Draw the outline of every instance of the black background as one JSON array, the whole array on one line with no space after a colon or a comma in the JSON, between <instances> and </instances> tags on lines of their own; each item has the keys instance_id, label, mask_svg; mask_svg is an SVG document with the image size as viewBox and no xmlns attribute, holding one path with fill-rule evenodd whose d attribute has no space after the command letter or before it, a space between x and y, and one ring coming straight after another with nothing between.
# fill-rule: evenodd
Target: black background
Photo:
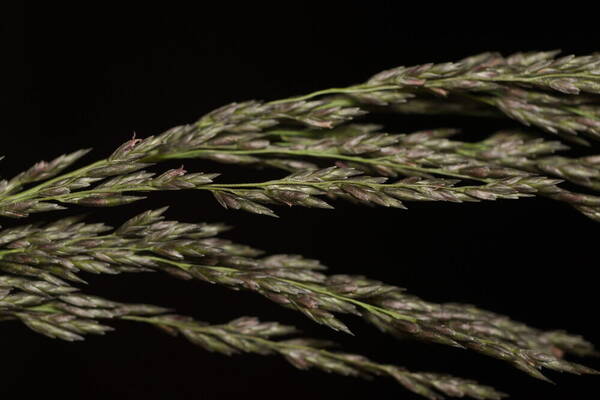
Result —
<instances>
[{"instance_id":1,"label":"black background","mask_svg":"<svg viewBox=\"0 0 600 400\"><path fill-rule=\"evenodd\" d=\"M103 157L135 133L141 137L159 133L170 127L189 122L223 104L251 99L275 99L363 81L375 72L398 65L456 60L478 52L563 49L567 53L583 54L600 50L600 38L595 21L560 11L551 16L525 16L516 8L505 17L492 8L453 14L426 5L423 10L389 3L363 2L333 10L296 3L262 8L225 4L221 7L137 6L38 6L2 13L2 81L0 131L1 176L11 176L34 162L85 147L95 147L86 160ZM338 202L335 210L277 209L280 219L224 210L204 192L159 193L147 201L115 209L96 209L90 218L117 224L143 209L170 204L169 217L186 221L223 221L237 227L225 236L273 252L297 253L320 259L335 273L358 273L399 285L428 300L469 302L545 329L564 328L600 343L597 310L598 226L566 206L540 198L472 204L409 204L409 211L360 207ZM209 353L146 326L115 322L116 332L77 343L66 343L42 337L15 323L4 323L0 337L0 394L27 397L40 394L79 399L209 399L252 398L272 399L329 398L417 398L385 377L371 382L312 371L297 371L278 358L243 355L230 358ZM409 341L399 343L354 318L345 318L357 337L338 335L251 293L239 293L197 282L180 282L155 273L147 276L89 277L89 292L120 301L156 303L172 307L206 321L218 323L243 315L257 315L266 320L278 320L300 326L307 334L339 340L348 350L363 352L377 360L404 365L414 370L431 370L471 377L510 393L514 399L559 399L593 397L600 379L547 373L558 385L539 382L501 362L472 353ZM484 121L467 118L395 116L382 120L397 132L444 126L464 127L466 139L516 125L510 121ZM278 173L250 171L192 160L184 162L187 170L224 172L228 180L261 179ZM65 212L48 214L44 218L57 218ZM597 359L587 363L600 368Z\"/></svg>"}]
</instances>

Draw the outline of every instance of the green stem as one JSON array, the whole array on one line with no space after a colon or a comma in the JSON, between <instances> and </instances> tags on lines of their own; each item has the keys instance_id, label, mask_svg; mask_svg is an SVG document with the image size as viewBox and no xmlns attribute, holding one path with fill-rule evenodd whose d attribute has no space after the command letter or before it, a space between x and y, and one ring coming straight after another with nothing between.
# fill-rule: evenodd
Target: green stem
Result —
<instances>
[{"instance_id":1,"label":"green stem","mask_svg":"<svg viewBox=\"0 0 600 400\"><path fill-rule=\"evenodd\" d=\"M313 347L270 340L260 337L241 333L227 329L227 326L213 326L215 325L204 326L168 320L162 320L157 318L133 316L123 316L119 319L145 323L153 325L163 325L181 329L185 329L214 335L218 335L219 332L215 333L215 330L223 329L229 334L242 338L246 340L255 342L279 352L283 349L291 349L317 352L329 358L335 359L343 362L361 367L374 369L385 372L387 366L372 362L365 359L357 360L348 358L334 352ZM408 376L412 375L409 371L406 372L396 369L396 373Z\"/></svg>"},{"instance_id":2,"label":"green stem","mask_svg":"<svg viewBox=\"0 0 600 400\"><path fill-rule=\"evenodd\" d=\"M23 252L27 250L23 248L18 248L20 249L2 250L0 252L0 259L2 259L4 255L21 252Z\"/></svg>"},{"instance_id":3,"label":"green stem","mask_svg":"<svg viewBox=\"0 0 600 400\"><path fill-rule=\"evenodd\" d=\"M280 185L292 185L318 187L328 186L338 184L351 184L369 187L390 188L416 188L433 185L410 184L399 182L387 184L369 182L342 180L336 180L316 182L311 181L307 182L282 179L263 182L223 184L207 184L194 187L195 190L218 191L227 191L235 193L235 189L254 188L259 188ZM94 194L109 193L114 194L128 192L140 192L157 190L156 188L145 186L131 186L127 187L121 187L89 190L42 198L39 200L46 201L67 201L70 199ZM485 182L493 182L482 178L474 178L457 174L450 175L468 179L474 179ZM463 186L458 188L450 187L445 188L449 190L454 189L461 191L470 186Z\"/></svg>"},{"instance_id":4,"label":"green stem","mask_svg":"<svg viewBox=\"0 0 600 400\"><path fill-rule=\"evenodd\" d=\"M598 76L580 73L557 73L530 77L522 76L500 76L488 78L480 77L471 78L468 74L451 77L426 80L424 86L435 87L444 86L444 83L460 80L473 80L489 82L506 82L529 83L550 79L571 78L577 78L593 80L599 80ZM268 104L280 104L289 102L307 100L316 97L329 94L344 94L365 93L384 90L399 90L405 88L399 84L372 86L368 83L356 85L342 88L331 88L317 91L304 95L269 102Z\"/></svg>"},{"instance_id":5,"label":"green stem","mask_svg":"<svg viewBox=\"0 0 600 400\"><path fill-rule=\"evenodd\" d=\"M489 179L477 178L452 172L437 168L430 168L407 165L388 161L384 158L378 158L370 159L328 152L322 152L306 150L273 149L261 150L224 150L216 148L211 149L193 150L192 151L160 155L151 158L152 161L160 161L170 159L175 159L196 158L205 154L220 153L246 155L268 154L277 155L292 155L343 160L366 164L387 166L393 168L398 168L413 171L454 177L464 179L476 180L487 183L491 182Z\"/></svg>"},{"instance_id":6,"label":"green stem","mask_svg":"<svg viewBox=\"0 0 600 400\"><path fill-rule=\"evenodd\" d=\"M416 319L412 317L379 307L371 305L349 297L337 294L326 289L315 285L300 282L293 280L277 277L270 276L269 278L290 284L297 287L301 287L312 291L330 296L356 305L368 311L385 314L396 319L412 322L416 322ZM187 271L193 268L202 268L225 272L241 273L240 269L218 266L207 266L175 261L159 257L151 256L147 258L166 263L180 268Z\"/></svg>"},{"instance_id":7,"label":"green stem","mask_svg":"<svg viewBox=\"0 0 600 400\"><path fill-rule=\"evenodd\" d=\"M587 112L576 107L569 106L565 106L564 109L573 113L574 114L578 115L594 120L598 120L599 118L600 117L589 112Z\"/></svg>"},{"instance_id":8,"label":"green stem","mask_svg":"<svg viewBox=\"0 0 600 400\"><path fill-rule=\"evenodd\" d=\"M364 93L376 91L385 90L399 89L398 85L391 85L371 86L367 84L363 84L341 88L331 88L314 92L304 95L269 102L268 104L272 104L272 105L285 103L299 101L307 100L315 97L330 94L343 94Z\"/></svg>"},{"instance_id":9,"label":"green stem","mask_svg":"<svg viewBox=\"0 0 600 400\"><path fill-rule=\"evenodd\" d=\"M486 82L505 82L528 83L547 80L547 79L576 78L595 80L599 80L600 77L588 74L576 73L556 73L552 74L548 74L528 77L526 76L499 76L487 78L483 77L471 77L469 74L453 77L430 80L425 83L425 86L442 86L446 82L461 80L472 80Z\"/></svg>"},{"instance_id":10,"label":"green stem","mask_svg":"<svg viewBox=\"0 0 600 400\"><path fill-rule=\"evenodd\" d=\"M42 305L35 306L31 307L26 308L31 311L37 312L52 313L61 312L52 306L53 305L48 304L44 304Z\"/></svg>"},{"instance_id":11,"label":"green stem","mask_svg":"<svg viewBox=\"0 0 600 400\"><path fill-rule=\"evenodd\" d=\"M34 197L40 190L49 186L61 180L82 175L88 171L94 168L107 164L108 161L106 160L101 160L67 173L46 181L31 188L13 195L7 196L0 200L0 203L4 203L13 202L21 200L25 200L29 198Z\"/></svg>"},{"instance_id":12,"label":"green stem","mask_svg":"<svg viewBox=\"0 0 600 400\"><path fill-rule=\"evenodd\" d=\"M376 313L382 313L392 317L396 319L403 320L411 322L418 322L415 318L405 315L386 309L376 306L371 305L352 298L334 293L328 290L314 285L302 283L295 281L287 279L281 278L277 278L284 282L292 284L296 286L305 288L315 292L323 294L342 300L352 303L368 311Z\"/></svg>"},{"instance_id":13,"label":"green stem","mask_svg":"<svg viewBox=\"0 0 600 400\"><path fill-rule=\"evenodd\" d=\"M42 197L37 200L44 201L48 201L52 200L57 201L64 201L72 198L76 198L93 194L112 194L128 192L140 192L157 191L162 190L152 186L142 185L135 186L116 186L104 188L84 190L61 195ZM202 187L196 187L196 189L200 189Z\"/></svg>"}]
</instances>

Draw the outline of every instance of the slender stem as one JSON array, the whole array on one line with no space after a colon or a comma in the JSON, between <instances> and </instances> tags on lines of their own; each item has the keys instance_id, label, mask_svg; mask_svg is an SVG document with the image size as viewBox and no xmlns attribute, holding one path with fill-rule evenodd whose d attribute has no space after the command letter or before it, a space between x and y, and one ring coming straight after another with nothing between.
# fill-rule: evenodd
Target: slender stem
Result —
<instances>
[{"instance_id":1,"label":"slender stem","mask_svg":"<svg viewBox=\"0 0 600 400\"><path fill-rule=\"evenodd\" d=\"M41 304L43 305L34 306L26 308L30 311L48 313L52 313L61 312L58 310L50 304Z\"/></svg>"},{"instance_id":2,"label":"slender stem","mask_svg":"<svg viewBox=\"0 0 600 400\"><path fill-rule=\"evenodd\" d=\"M555 73L528 77L526 76L500 76L488 78L482 77L470 77L468 74L451 77L427 80L424 84L424 86L432 87L443 86L445 83L460 80L470 79L479 81L494 82L504 82L531 83L548 79L571 78L580 78L594 80L599 79L598 76L581 73ZM289 102L307 100L316 97L329 94L342 94L365 93L384 90L395 90L404 89L400 84L372 86L367 83L341 88L332 88L316 91L305 95L278 100L267 103L270 104L280 104Z\"/></svg>"},{"instance_id":3,"label":"slender stem","mask_svg":"<svg viewBox=\"0 0 600 400\"><path fill-rule=\"evenodd\" d=\"M415 318L376 306L371 305L349 297L337 294L326 289L318 286L293 280L277 277L269 277L272 279L287 283L297 287L301 287L309 290L330 296L338 299L352 303L366 310L373 312L383 313L397 319L413 322L417 321ZM242 272L238 269L219 266L207 266L175 261L159 257L151 256L147 258L157 261L162 262L176 266L185 270L189 270L193 268L201 268L215 270L223 272L230 272L237 273Z\"/></svg>"},{"instance_id":4,"label":"slender stem","mask_svg":"<svg viewBox=\"0 0 600 400\"><path fill-rule=\"evenodd\" d=\"M92 194L115 193L132 192L136 191L140 192L153 191L161 190L152 186L148 186L144 185L135 186L131 185L132 186L117 186L106 188L94 189L86 190L63 194L63 195L50 196L39 198L40 201L47 201L51 200L62 201L83 196ZM197 187L197 189L201 189L203 187Z\"/></svg>"},{"instance_id":5,"label":"slender stem","mask_svg":"<svg viewBox=\"0 0 600 400\"><path fill-rule=\"evenodd\" d=\"M0 252L0 259L2 259L4 255L21 252L23 252L27 250L23 248L18 248L20 249L2 250Z\"/></svg>"},{"instance_id":6,"label":"slender stem","mask_svg":"<svg viewBox=\"0 0 600 400\"><path fill-rule=\"evenodd\" d=\"M405 315L386 309L368 304L352 298L334 293L328 290L314 285L302 283L296 281L290 280L283 278L276 278L285 282L317 292L323 294L342 300L347 301L369 311L377 313L377 312L386 314L394 318L411 322L418 322L415 318Z\"/></svg>"},{"instance_id":7,"label":"slender stem","mask_svg":"<svg viewBox=\"0 0 600 400\"><path fill-rule=\"evenodd\" d=\"M281 179L282 180L273 180L264 182L244 183L222 184L218 183L212 184L207 184L194 187L195 190L218 191L227 191L235 193L235 189L252 188L259 188L280 185L291 185L319 187L341 184L350 184L369 187L390 188L416 188L433 185L413 184L399 182L386 184L370 182L339 180L323 181L319 182L309 181L310 182ZM90 195L108 193L113 194L127 192L136 192L153 191L160 190L150 186L121 186L103 189L94 189L54 196L40 198L41 201L47 201L51 200L58 201L67 201L70 199ZM475 178L454 174L450 176L457 176L466 179L473 179L485 182L493 182L482 178ZM450 191L454 187L445 187ZM464 190L464 187L454 189Z\"/></svg>"},{"instance_id":8,"label":"slender stem","mask_svg":"<svg viewBox=\"0 0 600 400\"><path fill-rule=\"evenodd\" d=\"M210 149L194 150L186 152L159 155L152 158L152 161L171 159L195 158L204 154L212 154L216 152L236 155L279 154L303 156L344 160L365 164L380 165L407 170L441 175L464 179L476 180L488 183L492 181L484 178L478 178L460 174L437 168L432 168L420 167L402 164L391 161L386 161L386 158L378 158L370 159L328 152L324 152L305 150L275 149L259 150L231 150L215 148Z\"/></svg>"},{"instance_id":9,"label":"slender stem","mask_svg":"<svg viewBox=\"0 0 600 400\"><path fill-rule=\"evenodd\" d=\"M580 109L576 107L568 106L564 106L565 110L567 110L573 113L590 119L594 119L599 120L598 116Z\"/></svg>"},{"instance_id":10,"label":"slender stem","mask_svg":"<svg viewBox=\"0 0 600 400\"><path fill-rule=\"evenodd\" d=\"M398 85L389 85L371 86L367 84L363 84L341 88L331 88L317 91L304 95L269 102L268 104L279 104L291 102L307 100L319 96L329 94L360 93L364 93L383 90L398 89Z\"/></svg>"},{"instance_id":11,"label":"slender stem","mask_svg":"<svg viewBox=\"0 0 600 400\"><path fill-rule=\"evenodd\" d=\"M446 82L460 80L473 80L489 82L506 82L529 83L539 81L543 81L547 79L576 78L588 79L593 80L598 80L599 76L589 74L577 73L555 73L553 74L549 74L533 76L510 76L506 75L487 78L485 77L477 77L473 78L468 75L461 75L454 77L445 78L432 80L425 83L426 86L439 86Z\"/></svg>"},{"instance_id":12,"label":"slender stem","mask_svg":"<svg viewBox=\"0 0 600 400\"><path fill-rule=\"evenodd\" d=\"M34 197L40 190L53 184L61 180L81 175L90 170L99 166L106 165L108 161L105 159L93 163L70 172L65 174L63 174L32 187L28 189L13 195L7 196L1 199L0 202L12 202L29 198Z\"/></svg>"},{"instance_id":13,"label":"slender stem","mask_svg":"<svg viewBox=\"0 0 600 400\"><path fill-rule=\"evenodd\" d=\"M204 326L169 320L157 320L151 317L129 316L123 316L119 319L145 323L153 325L163 325L181 329L186 329L209 334L215 334L215 330L224 329L230 335L234 335L243 339L255 342L277 351L284 349L291 349L317 352L329 358L335 359L346 363L378 370L386 372L385 365L378 364L365 359L358 361L330 351L314 347L300 345L287 342L275 341L252 335L248 335L227 329L227 326L212 325ZM413 374L398 369L396 373L409 376Z\"/></svg>"}]
</instances>

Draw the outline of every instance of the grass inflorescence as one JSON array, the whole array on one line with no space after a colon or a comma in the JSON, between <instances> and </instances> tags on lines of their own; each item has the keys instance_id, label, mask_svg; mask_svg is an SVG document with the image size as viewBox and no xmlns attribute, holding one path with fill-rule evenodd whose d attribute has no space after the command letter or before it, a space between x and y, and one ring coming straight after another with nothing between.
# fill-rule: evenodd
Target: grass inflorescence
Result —
<instances>
[{"instance_id":1,"label":"grass inflorescence","mask_svg":"<svg viewBox=\"0 0 600 400\"><path fill-rule=\"evenodd\" d=\"M253 101L229 104L207 114L191 124L174 127L159 135L127 140L106 158L68 170L91 150L79 150L48 162L42 161L14 177L0 181L0 216L25 219L31 214L68 208L72 204L95 207L111 207L138 201L154 191L200 190L210 194L224 207L275 217L279 206L333 209L338 199L364 205L407 209L411 202L434 201L461 203L541 196L567 204L593 220L600 220L600 155L570 157L560 153L575 145L593 146L600 137L600 55L558 57L558 52L531 52L504 57L490 52L456 62L394 68L377 74L363 83L269 102ZM438 373L412 372L397 366L378 363L362 356L331 350L328 342L298 336L296 328L245 317L220 325L211 325L154 305L121 303L85 294L80 288L87 274L162 272L181 279L195 279L238 290L252 291L334 330L352 333L343 316L352 313L387 334L463 348L503 360L537 378L546 380L542 368L578 374L598 372L563 358L566 354L588 356L597 354L592 345L581 337L560 331L544 331L467 304L429 302L407 293L404 289L363 276L332 274L318 261L291 254L265 255L263 251L219 238L226 225L164 220L165 208L142 212L117 228L84 222L80 217L69 217L47 224L29 223L0 231L0 320L16 320L46 336L71 341L112 330L106 321L117 319L153 325L203 348L229 355L242 352L282 356L298 369L314 368L350 376L388 375L413 392L434 400L447 396L498 399L504 394L472 381ZM498 131L475 143L456 139L457 129L440 129L403 133L359 120L372 110L394 113L455 114L513 118L531 128ZM162 162L197 158L249 168L268 168L285 171L286 176L262 181L222 183L218 173L189 172L182 167L155 173L148 169Z\"/></svg>"}]
</instances>

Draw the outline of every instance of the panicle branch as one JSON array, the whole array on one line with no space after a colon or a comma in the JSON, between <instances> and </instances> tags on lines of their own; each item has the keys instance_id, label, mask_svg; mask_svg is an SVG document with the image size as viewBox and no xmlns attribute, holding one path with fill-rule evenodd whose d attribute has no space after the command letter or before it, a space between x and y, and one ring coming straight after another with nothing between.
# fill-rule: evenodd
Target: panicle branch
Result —
<instances>
[{"instance_id":1,"label":"panicle branch","mask_svg":"<svg viewBox=\"0 0 600 400\"><path fill-rule=\"evenodd\" d=\"M562 359L562 354L595 355L595 349L581 337L559 332L545 332L496 314L467 305L431 303L407 294L403 289L361 276L328 275L320 262L295 255L265 255L262 251L215 237L227 228L220 224L190 224L164 220L164 209L145 211L113 230L102 224L87 224L75 218L68 218L45 225L16 227L0 232L0 288L4 288L5 297L0 300L0 311L12 312L24 306L39 306L48 302L48 297L59 299L58 309L86 318L107 315L108 311L91 311L89 315L72 307L90 307L96 300L78 294L71 284L83 282L78 272L105 273L163 271L182 279L198 279L230 288L254 291L283 306L300 312L316 322L350 334L350 329L337 317L342 314L358 315L384 332L397 336L408 336L418 339L472 350L506 361L537 378L546 379L538 370L545 368L575 373L595 373L591 369ZM12 295L13 288L19 292Z\"/></svg>"}]
</instances>

